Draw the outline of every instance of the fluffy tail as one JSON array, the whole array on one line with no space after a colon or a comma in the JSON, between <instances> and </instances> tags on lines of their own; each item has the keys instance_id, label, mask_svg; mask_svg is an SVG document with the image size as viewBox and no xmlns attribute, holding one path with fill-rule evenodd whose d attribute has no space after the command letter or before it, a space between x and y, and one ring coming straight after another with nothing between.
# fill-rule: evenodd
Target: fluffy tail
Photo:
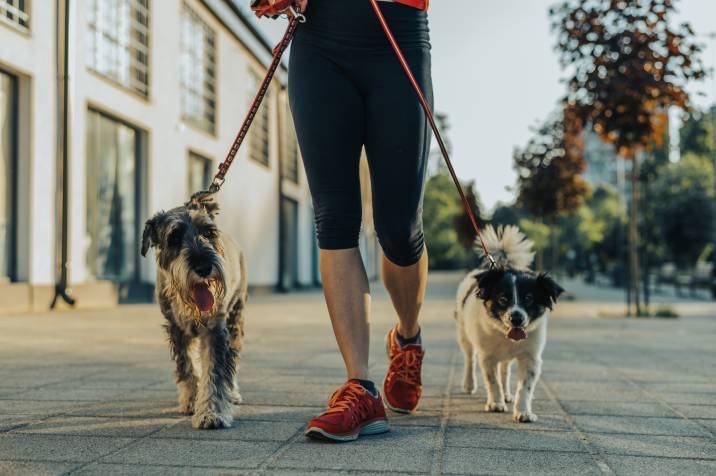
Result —
<instances>
[{"instance_id":1,"label":"fluffy tail","mask_svg":"<svg viewBox=\"0 0 716 476\"><path fill-rule=\"evenodd\" d=\"M527 269L531 264L535 254L533 250L533 242L522 233L516 225L499 226L496 230L492 225L487 225L483 232L483 238L490 252L498 265L511 267L517 269ZM484 252L480 246L476 246L477 251L484 256Z\"/></svg>"}]
</instances>

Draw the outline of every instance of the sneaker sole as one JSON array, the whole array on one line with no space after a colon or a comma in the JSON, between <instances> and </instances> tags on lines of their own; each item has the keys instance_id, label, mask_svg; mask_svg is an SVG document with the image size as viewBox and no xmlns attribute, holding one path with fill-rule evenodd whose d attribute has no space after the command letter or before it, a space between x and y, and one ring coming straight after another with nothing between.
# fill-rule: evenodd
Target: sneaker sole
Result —
<instances>
[{"instance_id":1,"label":"sneaker sole","mask_svg":"<svg viewBox=\"0 0 716 476\"><path fill-rule=\"evenodd\" d=\"M412 414L418 410L419 404L414 408L412 410L408 409L403 409L394 407L390 405L386 396L385 385L385 379L387 378L387 374L383 379L382 387L384 399L384 405L390 410L397 413L406 414ZM390 343L389 338L392 331L384 337L385 344L385 348L387 357L390 358Z\"/></svg>"},{"instance_id":2,"label":"sneaker sole","mask_svg":"<svg viewBox=\"0 0 716 476\"><path fill-rule=\"evenodd\" d=\"M306 437L322 441L341 442L348 442L353 441L359 438L359 436L364 436L380 434L388 432L391 429L387 420L378 420L376 421L365 425L356 433L348 435L338 435L332 434L318 427L314 427L307 429L304 433Z\"/></svg>"}]
</instances>

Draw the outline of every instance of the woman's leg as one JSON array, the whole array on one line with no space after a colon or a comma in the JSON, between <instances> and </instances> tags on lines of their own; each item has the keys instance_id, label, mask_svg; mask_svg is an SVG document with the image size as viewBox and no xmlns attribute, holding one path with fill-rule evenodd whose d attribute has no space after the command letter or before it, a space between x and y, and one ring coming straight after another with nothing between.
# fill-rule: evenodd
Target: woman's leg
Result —
<instances>
[{"instance_id":1,"label":"woman's leg","mask_svg":"<svg viewBox=\"0 0 716 476\"><path fill-rule=\"evenodd\" d=\"M388 291L399 319L398 332L403 338L410 339L417 335L420 329L418 319L424 298L427 281L428 263L427 248L424 247L422 255L417 263L407 266L398 266L384 256L382 260L382 277L384 284Z\"/></svg>"},{"instance_id":2,"label":"woman's leg","mask_svg":"<svg viewBox=\"0 0 716 476\"><path fill-rule=\"evenodd\" d=\"M366 126L366 149L371 172L373 199L373 213L376 231L383 249L382 277L400 321L398 329L401 337L411 338L419 331L418 316L426 289L428 257L424 242L422 219L422 200L430 140L429 129L424 113L397 60L391 56L376 60L375 74L364 80L375 82L368 99ZM432 102L429 48L417 48L405 52L408 61L428 100Z\"/></svg>"},{"instance_id":3,"label":"woman's leg","mask_svg":"<svg viewBox=\"0 0 716 476\"><path fill-rule=\"evenodd\" d=\"M358 247L345 250L320 250L320 267L325 297L335 336L346 366L348 379L368 379L369 335L370 298L368 281Z\"/></svg>"},{"instance_id":4,"label":"woman's leg","mask_svg":"<svg viewBox=\"0 0 716 476\"><path fill-rule=\"evenodd\" d=\"M359 161L364 135L363 99L343 70L319 49L302 42L298 36L292 47L289 70L289 96L296 130L313 201L317 234L320 250L320 268L328 311L349 378L367 379L368 370L368 348L370 299L367 278L357 246L362 214L359 174Z\"/></svg>"}]
</instances>

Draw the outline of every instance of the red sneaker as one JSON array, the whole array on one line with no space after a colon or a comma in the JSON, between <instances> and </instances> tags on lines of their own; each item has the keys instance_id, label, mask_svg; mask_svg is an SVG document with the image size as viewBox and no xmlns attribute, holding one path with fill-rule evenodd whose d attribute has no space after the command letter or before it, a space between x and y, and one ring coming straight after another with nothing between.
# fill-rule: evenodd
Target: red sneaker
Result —
<instances>
[{"instance_id":1,"label":"red sneaker","mask_svg":"<svg viewBox=\"0 0 716 476\"><path fill-rule=\"evenodd\" d=\"M421 376L421 369L424 352L421 344L409 344L402 348L397 341L396 337L397 327L394 327L387 335L386 349L390 363L388 371L383 384L383 391L387 407L396 412L409 413L415 411L418 406L422 391Z\"/></svg>"},{"instance_id":2,"label":"red sneaker","mask_svg":"<svg viewBox=\"0 0 716 476\"><path fill-rule=\"evenodd\" d=\"M389 431L389 426L382 400L379 394L374 397L355 379L348 381L336 390L328 403L328 409L323 413L310 421L306 428L305 435L310 438L340 442L356 440L360 435L370 435L382 433Z\"/></svg>"}]
</instances>

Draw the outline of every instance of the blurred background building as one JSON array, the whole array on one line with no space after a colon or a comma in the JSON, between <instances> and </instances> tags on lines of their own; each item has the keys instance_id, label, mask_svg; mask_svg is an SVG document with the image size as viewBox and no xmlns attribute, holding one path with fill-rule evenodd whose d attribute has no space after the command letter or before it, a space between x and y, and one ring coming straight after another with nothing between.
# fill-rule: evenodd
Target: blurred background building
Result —
<instances>
[{"instance_id":1,"label":"blurred background building","mask_svg":"<svg viewBox=\"0 0 716 476\"><path fill-rule=\"evenodd\" d=\"M272 46L256 28L246 11L231 0L72 0L69 12L69 102L68 135L68 250L71 287L81 306L110 305L120 301L151 300L155 270L153 259L140 259L138 242L145 220L156 211L180 205L194 192L206 187L232 142L271 58ZM24 0L0 0L0 310L46 309L53 296L60 254L62 98L61 78L64 2L28 2ZM219 224L239 241L247 255L252 288L287 290L319 283L311 204L288 105L286 68L280 68L248 137L238 155L219 198L222 208ZM377 249L370 227L362 238L371 277L376 275Z\"/></svg>"}]
</instances>

